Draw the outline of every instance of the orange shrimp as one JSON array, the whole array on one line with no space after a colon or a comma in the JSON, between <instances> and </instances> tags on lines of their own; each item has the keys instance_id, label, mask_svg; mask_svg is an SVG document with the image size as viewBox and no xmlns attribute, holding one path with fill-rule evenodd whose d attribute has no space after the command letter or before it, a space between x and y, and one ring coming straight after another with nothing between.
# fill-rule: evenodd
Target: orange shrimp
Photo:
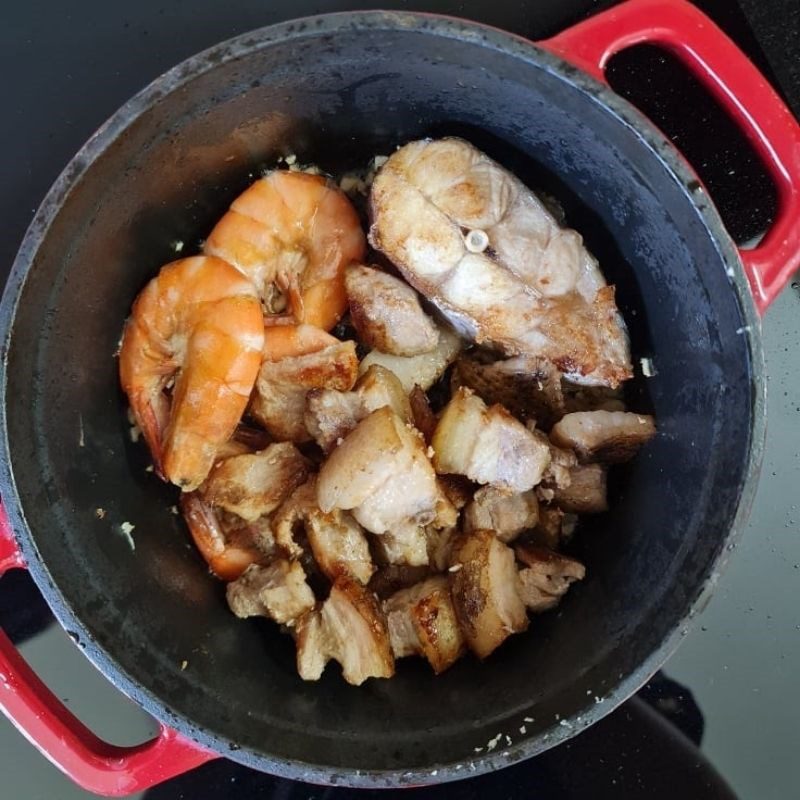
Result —
<instances>
[{"instance_id":1,"label":"orange shrimp","mask_svg":"<svg viewBox=\"0 0 800 800\"><path fill-rule=\"evenodd\" d=\"M181 509L193 540L214 575L224 581L235 581L251 564L266 563L268 556L257 546L253 532L255 526L244 524L239 528L224 527L212 506L204 500L200 493L194 492L181 495Z\"/></svg>"},{"instance_id":2,"label":"orange shrimp","mask_svg":"<svg viewBox=\"0 0 800 800\"><path fill-rule=\"evenodd\" d=\"M321 328L306 324L298 325L279 325L266 327L265 332L263 360L273 362L288 358L314 353L341 342L332 335L327 333Z\"/></svg>"},{"instance_id":3,"label":"orange shrimp","mask_svg":"<svg viewBox=\"0 0 800 800\"><path fill-rule=\"evenodd\" d=\"M244 442L231 440L224 449L230 453L235 449L240 451L217 461L205 481L197 491L181 494L181 507L183 515L195 544L215 575L226 581L236 580L251 564L267 564L277 553L270 520L272 515L308 477L312 465L293 445L274 443L254 452ZM255 446L261 444L263 437L248 431L247 436ZM242 436L242 429L234 435Z\"/></svg>"},{"instance_id":4,"label":"orange shrimp","mask_svg":"<svg viewBox=\"0 0 800 800\"><path fill-rule=\"evenodd\" d=\"M197 491L181 495L181 511L197 548L214 574L223 581L234 581L252 564L264 563L267 557L257 546L253 540L249 527L245 525L240 529L224 530L212 506L204 500Z\"/></svg>"},{"instance_id":5,"label":"orange shrimp","mask_svg":"<svg viewBox=\"0 0 800 800\"><path fill-rule=\"evenodd\" d=\"M253 280L268 312L266 323L306 323L328 331L337 323L348 305L343 274L348 263L364 260L366 240L356 212L347 197L333 184L321 176L289 171L273 171L253 184L237 198L209 235L203 252L225 259Z\"/></svg>"},{"instance_id":6,"label":"orange shrimp","mask_svg":"<svg viewBox=\"0 0 800 800\"><path fill-rule=\"evenodd\" d=\"M264 339L263 313L253 284L235 268L219 258L199 256L168 263L138 296L124 330L120 352L120 379L135 418L149 447L159 474L189 492L201 484L212 466L219 447L229 439L244 412L260 366ZM165 391L174 377L171 401Z\"/></svg>"}]
</instances>

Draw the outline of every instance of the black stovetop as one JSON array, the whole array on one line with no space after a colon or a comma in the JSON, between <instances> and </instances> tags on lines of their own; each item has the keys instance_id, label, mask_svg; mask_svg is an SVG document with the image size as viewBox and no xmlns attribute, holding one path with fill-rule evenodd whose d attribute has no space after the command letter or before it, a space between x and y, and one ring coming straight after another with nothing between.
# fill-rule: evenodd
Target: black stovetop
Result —
<instances>
[{"instance_id":1,"label":"black stovetop","mask_svg":"<svg viewBox=\"0 0 800 800\"><path fill-rule=\"evenodd\" d=\"M787 290L765 318L764 335L770 384L770 430L763 475L750 526L712 602L678 653L636 698L575 739L527 763L502 772L424 791L404 790L403 797L480 798L723 798L728 797L787 798L800 795L794 758L799 742L800 699L794 689L800 661L800 532L793 503L800 480L800 376L794 354L799 343L797 291ZM525 0L514 2L365 2L295 0L291 2L144 0L128 7L94 0L73 4L52 1L8 7L0 33L3 97L0 267L5 277L26 227L49 185L94 129L131 95L173 64L225 38L281 20L319 12L373 7L427 10L476 19L536 40L615 3L611 0ZM734 239L744 242L766 229L774 209L773 188L740 136L687 76L660 51L642 47L615 58L609 73L613 87L645 110L686 154L708 186ZM144 738L153 725L110 689L54 625L26 575L11 574L0 583L0 622L59 694L100 734L125 745ZM800 115L800 3L793 0L701 0L697 2L744 49ZM221 760L148 792L146 798L340 798L354 793L280 781ZM70 784L0 717L0 765L8 798L85 798L90 796Z\"/></svg>"}]
</instances>

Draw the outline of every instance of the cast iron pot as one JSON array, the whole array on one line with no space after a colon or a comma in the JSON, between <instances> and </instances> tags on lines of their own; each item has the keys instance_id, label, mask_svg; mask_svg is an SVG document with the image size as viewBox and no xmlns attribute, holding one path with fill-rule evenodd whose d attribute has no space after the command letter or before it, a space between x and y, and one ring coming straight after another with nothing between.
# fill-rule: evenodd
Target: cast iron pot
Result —
<instances>
[{"instance_id":1,"label":"cast iron pot","mask_svg":"<svg viewBox=\"0 0 800 800\"><path fill-rule=\"evenodd\" d=\"M52 188L25 237L3 298L0 469L6 514L0 569L26 565L63 626L110 680L164 723L158 738L133 749L105 745L84 728L33 675L4 636L0 636L0 701L6 713L45 754L83 786L109 795L136 791L219 755L290 778L358 786L397 786L457 779L517 762L564 740L603 716L637 689L668 656L706 599L747 514L759 466L764 430L763 373L758 317L800 261L800 235L792 223L800 210L800 131L775 94L731 42L692 6L677 0L633 0L539 45L476 24L421 15L374 12L317 17L267 28L217 46L173 69L129 102L88 142ZM171 507L176 493L147 472L143 446L130 443L113 355L133 297L164 262L174 258L173 241L183 240L189 253L260 166L289 151L334 171L417 136L464 134L534 186L554 192L604 267L630 325L634 358L652 357L658 375L633 382L631 405L656 414L659 435L618 478L611 512L587 526L575 545L589 575L554 614L543 616L483 664L467 657L439 678L420 660L402 662L394 679L351 688L331 666L319 683L304 683L295 675L293 642L268 625L235 621ZM780 208L774 227L755 251L737 252L696 176L661 134L603 84L603 66L613 52L643 40L674 50L727 107L758 149L777 184ZM133 548L119 527L133 523Z\"/></svg>"}]
</instances>

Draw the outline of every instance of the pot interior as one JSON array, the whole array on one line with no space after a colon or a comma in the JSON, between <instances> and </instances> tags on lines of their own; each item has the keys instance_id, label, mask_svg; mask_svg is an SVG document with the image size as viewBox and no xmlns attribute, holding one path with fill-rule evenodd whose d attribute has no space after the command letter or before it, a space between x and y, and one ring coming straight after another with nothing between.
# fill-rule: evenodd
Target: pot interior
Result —
<instances>
[{"instance_id":1,"label":"pot interior","mask_svg":"<svg viewBox=\"0 0 800 800\"><path fill-rule=\"evenodd\" d=\"M107 671L153 711L240 761L290 774L334 779L343 770L407 770L482 759L475 751L501 732L528 745L508 757L537 752L571 733L557 720L582 715L578 727L606 712L658 666L651 657L682 622L713 572L733 522L750 459L754 376L745 318L715 237L691 196L696 187L681 184L653 145L575 73L516 40L456 23L390 15L352 15L254 33L192 62L143 96L70 167L78 180L47 202L61 207L50 225L31 232L39 242L20 293L7 354L7 455L27 529L20 532L29 553L31 540L47 569L33 571L59 612ZM332 663L319 683L303 683L295 673L293 642L268 623L237 621L226 608L223 590L190 545L182 521L170 511L178 493L147 472L144 445L131 443L114 355L133 297L164 263L175 258L175 241L191 254L235 195L279 155L292 153L331 172L354 166L415 136L464 135L536 188L555 194L618 290L618 301L630 328L634 358L651 357L658 374L628 387L630 407L655 413L660 434L631 465L614 473L611 512L582 524L572 549L587 565L587 580L571 591L557 612L535 618L527 635L513 637L483 665L468 657L438 678L420 661L406 658L394 679L350 688ZM119 529L131 522L134 551Z\"/></svg>"}]
</instances>

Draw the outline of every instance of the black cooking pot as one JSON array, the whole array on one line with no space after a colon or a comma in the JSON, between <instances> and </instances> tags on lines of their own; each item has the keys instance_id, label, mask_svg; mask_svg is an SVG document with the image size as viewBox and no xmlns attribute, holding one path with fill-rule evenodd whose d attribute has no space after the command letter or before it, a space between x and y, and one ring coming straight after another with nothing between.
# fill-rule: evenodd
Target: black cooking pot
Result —
<instances>
[{"instance_id":1,"label":"black cooking pot","mask_svg":"<svg viewBox=\"0 0 800 800\"><path fill-rule=\"evenodd\" d=\"M513 763L549 748L600 718L632 693L665 660L705 601L747 514L759 465L765 425L758 315L800 262L800 232L792 225L800 209L800 131L777 97L739 51L699 12L679 0L632 0L540 46L475 24L421 15L378 12L317 17L256 31L213 48L170 71L123 107L76 156L47 196L25 237L2 302L3 377L1 391L0 488L10 524L0 537L0 570L26 564L63 626L107 677L165 724L158 739L132 749L105 745L79 724L34 676L0 633L0 705L50 758L85 787L111 795L135 791L219 755L290 778L362 786L408 785L456 779ZM631 333L634 356L652 358L658 374L630 387L632 407L655 412L660 434L618 478L610 513L587 525L575 544L589 575L553 615L542 616L482 665L468 657L437 678L422 661L404 660L395 678L351 688L330 668L319 683L303 683L295 673L293 643L272 626L235 621L177 517L170 513L176 491L145 471L144 449L130 441L113 355L132 299L163 263L175 257L175 240L190 252L259 167L290 151L335 172L414 137L463 134L530 184L556 195L615 285ZM698 179L662 135L602 83L602 67L613 52L638 41L661 42L684 60L739 120L778 184L780 211L773 229L756 250L737 253Z\"/></svg>"}]
</instances>

